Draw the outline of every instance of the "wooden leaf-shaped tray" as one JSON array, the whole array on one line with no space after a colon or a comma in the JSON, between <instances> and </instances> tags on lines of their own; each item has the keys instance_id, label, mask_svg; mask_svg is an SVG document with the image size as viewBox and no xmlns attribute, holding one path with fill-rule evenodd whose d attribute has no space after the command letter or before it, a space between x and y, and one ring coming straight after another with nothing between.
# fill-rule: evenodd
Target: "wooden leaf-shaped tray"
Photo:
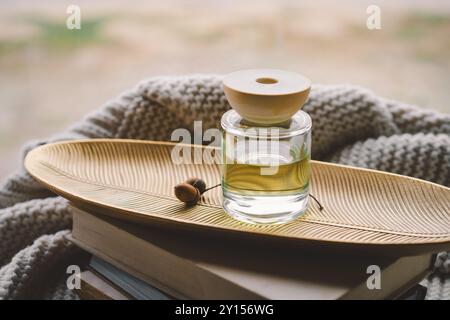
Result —
<instances>
[{"instance_id":1,"label":"wooden leaf-shaped tray","mask_svg":"<svg viewBox=\"0 0 450 320\"><path fill-rule=\"evenodd\" d=\"M371 170L313 161L311 191L322 203L325 209L320 212L315 202L310 202L310 207L304 216L290 223L279 225L251 225L234 220L225 213L221 206L221 189L217 188L207 192L196 207L187 208L173 196L173 186L192 176L202 177L209 186L220 183L220 165L190 164L175 165L171 159L172 143L130 140L115 140L95 139L48 144L35 149L27 155L25 165L30 174L47 187L81 207L96 210L118 218L152 224L165 223L194 229L201 228L211 231L275 237L279 239L328 245L351 245L369 250L373 248L392 249L399 254L417 254L450 249L450 188L413 178ZM200 146L189 146L193 148L207 148Z\"/></svg>"}]
</instances>

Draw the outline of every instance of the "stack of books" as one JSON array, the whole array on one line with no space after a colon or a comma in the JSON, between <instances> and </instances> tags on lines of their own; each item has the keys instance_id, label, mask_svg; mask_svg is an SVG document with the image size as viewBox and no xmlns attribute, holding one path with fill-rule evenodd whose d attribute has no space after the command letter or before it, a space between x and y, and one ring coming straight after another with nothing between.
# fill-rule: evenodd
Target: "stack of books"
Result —
<instances>
[{"instance_id":1,"label":"stack of books","mask_svg":"<svg viewBox=\"0 0 450 320\"><path fill-rule=\"evenodd\" d=\"M282 243L271 243L263 241L248 241L244 238L209 236L205 233L180 230L163 226L147 226L119 220L93 212L74 208L72 240L79 246L90 253L92 257L81 276L82 284L79 294L84 299L270 299L388 299L412 297L403 295L417 285L429 271L433 259L432 255L401 257L378 257L347 255L319 250L304 250L299 247L293 248Z\"/></svg>"}]
</instances>

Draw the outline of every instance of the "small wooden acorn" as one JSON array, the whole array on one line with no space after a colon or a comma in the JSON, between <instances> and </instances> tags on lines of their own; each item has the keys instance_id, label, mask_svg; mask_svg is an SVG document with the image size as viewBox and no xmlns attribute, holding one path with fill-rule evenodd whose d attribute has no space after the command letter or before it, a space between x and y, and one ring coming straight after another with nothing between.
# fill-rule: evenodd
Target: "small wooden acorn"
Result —
<instances>
[{"instance_id":1,"label":"small wooden acorn","mask_svg":"<svg viewBox=\"0 0 450 320\"><path fill-rule=\"evenodd\" d=\"M192 206L196 204L200 199L202 194L207 191L216 187L220 186L220 184L214 186L207 189L206 184L201 178L192 177L187 180L183 183L176 185L174 189L175 195L180 201L185 202L188 206Z\"/></svg>"},{"instance_id":2,"label":"small wooden acorn","mask_svg":"<svg viewBox=\"0 0 450 320\"><path fill-rule=\"evenodd\" d=\"M180 201L184 202L189 205L194 205L200 200L201 194L198 188L197 188L190 184L185 182L180 184L176 185L174 189L175 195Z\"/></svg>"},{"instance_id":3,"label":"small wooden acorn","mask_svg":"<svg viewBox=\"0 0 450 320\"><path fill-rule=\"evenodd\" d=\"M190 178L185 182L190 185L191 185L199 190L200 194L202 194L205 192L206 188L206 183L201 179L193 177L194 178Z\"/></svg>"}]
</instances>

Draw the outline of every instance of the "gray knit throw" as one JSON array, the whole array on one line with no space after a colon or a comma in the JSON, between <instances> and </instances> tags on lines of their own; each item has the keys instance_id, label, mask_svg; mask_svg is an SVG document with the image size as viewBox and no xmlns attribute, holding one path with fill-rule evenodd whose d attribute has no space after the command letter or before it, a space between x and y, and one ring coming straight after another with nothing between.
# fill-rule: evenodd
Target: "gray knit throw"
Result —
<instances>
[{"instance_id":1,"label":"gray knit throw","mask_svg":"<svg viewBox=\"0 0 450 320\"><path fill-rule=\"evenodd\" d=\"M310 114L313 120L313 158L350 165L387 171L429 180L446 186L450 186L450 115L440 114L408 105L379 98L367 90L353 86L319 86L314 86L304 110ZM71 213L66 200L50 192L37 183L23 170L11 176L0 190L0 299L29 299L34 298L73 299L77 296L66 287L66 265L79 262L81 252L68 241L71 224ZM35 147L52 141L87 138L118 138L160 140L169 140L172 130L182 127L192 130L194 120L203 120L203 129L218 127L220 117L229 107L222 91L220 76L193 76L189 77L161 77L148 79L116 99L109 102L97 112L89 116L64 133L47 140L30 142L26 147L24 154ZM438 257L434 273L424 281L428 286L427 299L450 299L450 256L443 252Z\"/></svg>"}]
</instances>

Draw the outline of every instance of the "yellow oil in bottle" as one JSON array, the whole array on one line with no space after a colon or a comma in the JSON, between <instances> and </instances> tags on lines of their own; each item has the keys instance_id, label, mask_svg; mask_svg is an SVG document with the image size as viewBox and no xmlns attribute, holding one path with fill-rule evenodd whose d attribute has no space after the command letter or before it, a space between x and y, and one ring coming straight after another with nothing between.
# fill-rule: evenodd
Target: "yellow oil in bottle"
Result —
<instances>
[{"instance_id":1,"label":"yellow oil in bottle","mask_svg":"<svg viewBox=\"0 0 450 320\"><path fill-rule=\"evenodd\" d=\"M282 158L270 159L266 156L258 156L258 162L254 161L248 161L244 163L225 163L223 167L223 186L227 191L242 195L263 196L279 196L302 193L307 191L309 185L310 175L310 160L308 155L298 160L286 163L286 161Z\"/></svg>"}]
</instances>

